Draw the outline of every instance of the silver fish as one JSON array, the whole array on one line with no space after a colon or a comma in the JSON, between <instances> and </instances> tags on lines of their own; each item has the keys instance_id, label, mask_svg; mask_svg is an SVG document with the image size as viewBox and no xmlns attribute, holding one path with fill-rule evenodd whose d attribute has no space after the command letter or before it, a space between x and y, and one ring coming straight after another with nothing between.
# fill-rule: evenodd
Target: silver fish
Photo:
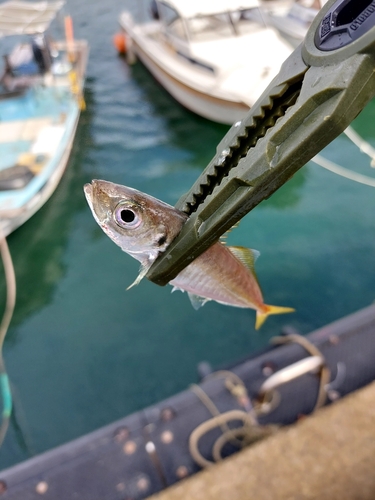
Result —
<instances>
[{"instance_id":1,"label":"silver fish","mask_svg":"<svg viewBox=\"0 0 375 500\"><path fill-rule=\"evenodd\" d=\"M155 198L134 189L102 180L93 180L91 184L85 184L84 191L89 205L96 221L105 233L124 251L142 263L140 274L131 286L139 283L160 253L164 251L179 233L187 218L186 214ZM209 300L213 300L222 304L244 308L256 309L256 329L260 328L268 315L294 312L292 308L264 305L262 294L254 270L254 264L259 252L241 247L228 247L219 241L213 245L178 274L170 283L176 290L187 291L194 307L198 308Z\"/></svg>"}]
</instances>

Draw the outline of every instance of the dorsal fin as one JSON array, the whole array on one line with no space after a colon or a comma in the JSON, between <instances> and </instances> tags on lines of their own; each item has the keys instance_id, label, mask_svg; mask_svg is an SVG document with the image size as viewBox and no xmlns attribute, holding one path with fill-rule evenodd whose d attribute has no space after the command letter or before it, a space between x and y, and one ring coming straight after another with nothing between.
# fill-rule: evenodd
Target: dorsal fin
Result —
<instances>
[{"instance_id":1,"label":"dorsal fin","mask_svg":"<svg viewBox=\"0 0 375 500\"><path fill-rule=\"evenodd\" d=\"M231 231L239 226L240 222L241 221L238 221L220 237L219 241L223 244L226 245L226 241L228 236Z\"/></svg>"},{"instance_id":2,"label":"dorsal fin","mask_svg":"<svg viewBox=\"0 0 375 500\"><path fill-rule=\"evenodd\" d=\"M259 256L260 252L256 250L238 246L231 246L227 248L231 251L231 252L243 265L249 269L252 274L256 277L255 268L255 262Z\"/></svg>"}]
</instances>

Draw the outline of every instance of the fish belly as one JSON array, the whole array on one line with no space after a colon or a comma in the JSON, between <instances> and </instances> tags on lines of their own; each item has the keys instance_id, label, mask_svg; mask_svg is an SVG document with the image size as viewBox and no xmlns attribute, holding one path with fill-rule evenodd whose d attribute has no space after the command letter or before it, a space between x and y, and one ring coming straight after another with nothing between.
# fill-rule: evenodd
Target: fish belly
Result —
<instances>
[{"instance_id":1,"label":"fish belly","mask_svg":"<svg viewBox=\"0 0 375 500\"><path fill-rule=\"evenodd\" d=\"M170 284L180 289L210 300L213 300L228 305L245 308L262 309L264 306L262 294L257 281L255 277L246 266L235 257L227 247L220 243L216 243L196 259L179 274Z\"/></svg>"}]
</instances>

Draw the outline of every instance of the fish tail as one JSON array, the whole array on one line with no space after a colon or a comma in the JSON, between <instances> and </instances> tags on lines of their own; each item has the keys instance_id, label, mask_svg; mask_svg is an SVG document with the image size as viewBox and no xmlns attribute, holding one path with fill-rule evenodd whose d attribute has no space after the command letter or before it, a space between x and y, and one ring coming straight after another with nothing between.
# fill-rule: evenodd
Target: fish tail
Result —
<instances>
[{"instance_id":1,"label":"fish tail","mask_svg":"<svg viewBox=\"0 0 375 500\"><path fill-rule=\"evenodd\" d=\"M258 330L263 324L269 315L278 314L290 313L295 311L295 309L288 307L283 307L267 305L264 305L264 309L262 310L257 310L256 313L256 319L255 328Z\"/></svg>"}]
</instances>

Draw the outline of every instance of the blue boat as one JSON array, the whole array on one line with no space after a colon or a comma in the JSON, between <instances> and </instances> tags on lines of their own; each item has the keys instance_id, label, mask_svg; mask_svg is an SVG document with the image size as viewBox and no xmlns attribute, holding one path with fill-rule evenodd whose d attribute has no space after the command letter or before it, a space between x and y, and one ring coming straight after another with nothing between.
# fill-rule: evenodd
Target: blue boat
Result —
<instances>
[{"instance_id":1,"label":"blue boat","mask_svg":"<svg viewBox=\"0 0 375 500\"><path fill-rule=\"evenodd\" d=\"M50 197L59 183L68 161L81 109L84 107L83 90L88 53L88 43L84 40L74 40L71 17L65 17L65 40L54 41L49 32L50 25L54 21L64 5L64 1L46 2L26 2L13 0L0 5L0 42L4 65L0 71L0 231L2 236L7 236L31 217Z\"/></svg>"}]
</instances>

